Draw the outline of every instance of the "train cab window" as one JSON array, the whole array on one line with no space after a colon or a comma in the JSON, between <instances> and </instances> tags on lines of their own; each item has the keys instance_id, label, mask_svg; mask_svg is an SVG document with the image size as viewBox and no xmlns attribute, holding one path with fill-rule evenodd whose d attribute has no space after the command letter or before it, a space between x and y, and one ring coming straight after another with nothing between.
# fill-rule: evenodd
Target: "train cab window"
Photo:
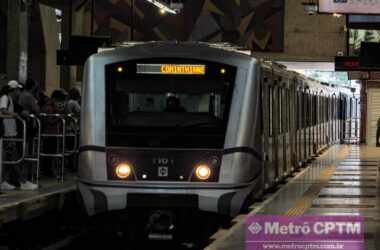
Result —
<instances>
[{"instance_id":1,"label":"train cab window","mask_svg":"<svg viewBox=\"0 0 380 250\"><path fill-rule=\"evenodd\" d=\"M182 61L175 64L171 61L164 63L158 60L126 62L120 66L110 65L107 69L107 87L106 91L107 99L107 146L144 147L208 148L223 148L228 120L236 69L232 67L215 63ZM117 71L114 67L124 67L123 73Z\"/></svg>"}]
</instances>

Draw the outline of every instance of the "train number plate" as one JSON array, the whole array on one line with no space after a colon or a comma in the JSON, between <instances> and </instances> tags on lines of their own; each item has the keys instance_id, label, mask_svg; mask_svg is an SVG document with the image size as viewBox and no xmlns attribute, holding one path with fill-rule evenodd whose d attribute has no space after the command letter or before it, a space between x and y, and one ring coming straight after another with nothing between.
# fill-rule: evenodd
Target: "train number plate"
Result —
<instances>
[{"instance_id":1,"label":"train number plate","mask_svg":"<svg viewBox=\"0 0 380 250\"><path fill-rule=\"evenodd\" d=\"M169 173L168 172L169 170L167 166L161 166L159 167L158 168L158 176L161 177L168 177Z\"/></svg>"}]
</instances>

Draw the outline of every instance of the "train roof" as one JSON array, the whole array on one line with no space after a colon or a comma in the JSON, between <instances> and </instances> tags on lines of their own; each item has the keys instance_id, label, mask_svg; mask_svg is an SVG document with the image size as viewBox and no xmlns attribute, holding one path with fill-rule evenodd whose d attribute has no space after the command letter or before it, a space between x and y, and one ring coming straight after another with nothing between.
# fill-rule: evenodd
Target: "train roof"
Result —
<instances>
[{"instance_id":1,"label":"train roof","mask_svg":"<svg viewBox=\"0 0 380 250\"><path fill-rule=\"evenodd\" d=\"M294 71L288 70L285 65L270 61L259 60L264 71L271 72L283 79L296 79L298 83L298 88L307 89L313 93L325 93L329 95L338 94L352 95L355 91L355 88L337 85L321 82ZM251 51L232 44L223 42L217 43L210 43L194 41L151 41L143 42L139 41L137 42L122 42L114 44L110 47L103 48L99 48L98 52L100 53L114 50L120 48L130 48L142 46L158 46L179 45L192 47L196 47L217 49L228 52L253 57Z\"/></svg>"},{"instance_id":2,"label":"train roof","mask_svg":"<svg viewBox=\"0 0 380 250\"><path fill-rule=\"evenodd\" d=\"M122 42L113 44L111 47L98 48L98 52L110 51L119 48L129 48L138 46L155 45L176 45L193 46L206 47L223 50L226 51L233 52L246 55L251 56L251 51L243 48L244 47L237 46L230 43L225 42L215 43L211 43L196 41L180 41L182 42L176 41L149 41L145 42Z\"/></svg>"}]
</instances>

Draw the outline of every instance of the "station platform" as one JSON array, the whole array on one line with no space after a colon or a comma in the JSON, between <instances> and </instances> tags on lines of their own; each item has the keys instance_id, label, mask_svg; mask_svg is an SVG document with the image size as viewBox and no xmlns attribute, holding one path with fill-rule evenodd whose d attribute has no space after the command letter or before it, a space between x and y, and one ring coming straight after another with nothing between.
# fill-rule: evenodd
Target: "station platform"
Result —
<instances>
[{"instance_id":1,"label":"station platform","mask_svg":"<svg viewBox=\"0 0 380 250\"><path fill-rule=\"evenodd\" d=\"M64 182L61 182L56 179L40 178L40 188L35 191L23 191L19 190L9 191L2 191L0 194L0 226L7 223L18 220L27 220L35 218L51 210L58 209L62 206L66 196L76 190L76 177L72 176L66 176Z\"/></svg>"},{"instance_id":2,"label":"station platform","mask_svg":"<svg viewBox=\"0 0 380 250\"><path fill-rule=\"evenodd\" d=\"M254 204L251 208L250 215L280 215L291 216L314 215L362 215L365 220L365 250L379 249L380 243L380 198L379 175L380 148L355 145L334 145L309 165L298 173L276 192L266 198L263 202ZM245 250L245 225L244 221L245 215L241 215L234 219L234 224L230 229L217 232L211 239L215 240L205 249L210 250Z\"/></svg>"}]
</instances>

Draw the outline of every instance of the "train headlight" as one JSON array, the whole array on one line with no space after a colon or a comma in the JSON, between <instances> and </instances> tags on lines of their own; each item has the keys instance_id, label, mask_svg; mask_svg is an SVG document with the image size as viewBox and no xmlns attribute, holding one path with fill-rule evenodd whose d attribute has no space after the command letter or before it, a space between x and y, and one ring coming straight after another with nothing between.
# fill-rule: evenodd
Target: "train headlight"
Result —
<instances>
[{"instance_id":1,"label":"train headlight","mask_svg":"<svg viewBox=\"0 0 380 250\"><path fill-rule=\"evenodd\" d=\"M118 68L117 66L117 71L118 73L122 73L124 70L125 69L121 66L119 66Z\"/></svg>"},{"instance_id":2,"label":"train headlight","mask_svg":"<svg viewBox=\"0 0 380 250\"><path fill-rule=\"evenodd\" d=\"M196 167L195 173L198 179L202 180L206 180L210 178L211 174L211 169L208 165L204 164L201 164Z\"/></svg>"},{"instance_id":3,"label":"train headlight","mask_svg":"<svg viewBox=\"0 0 380 250\"><path fill-rule=\"evenodd\" d=\"M129 177L132 172L132 168L129 164L125 163L121 163L116 166L115 172L118 178L123 179L125 179Z\"/></svg>"}]
</instances>

